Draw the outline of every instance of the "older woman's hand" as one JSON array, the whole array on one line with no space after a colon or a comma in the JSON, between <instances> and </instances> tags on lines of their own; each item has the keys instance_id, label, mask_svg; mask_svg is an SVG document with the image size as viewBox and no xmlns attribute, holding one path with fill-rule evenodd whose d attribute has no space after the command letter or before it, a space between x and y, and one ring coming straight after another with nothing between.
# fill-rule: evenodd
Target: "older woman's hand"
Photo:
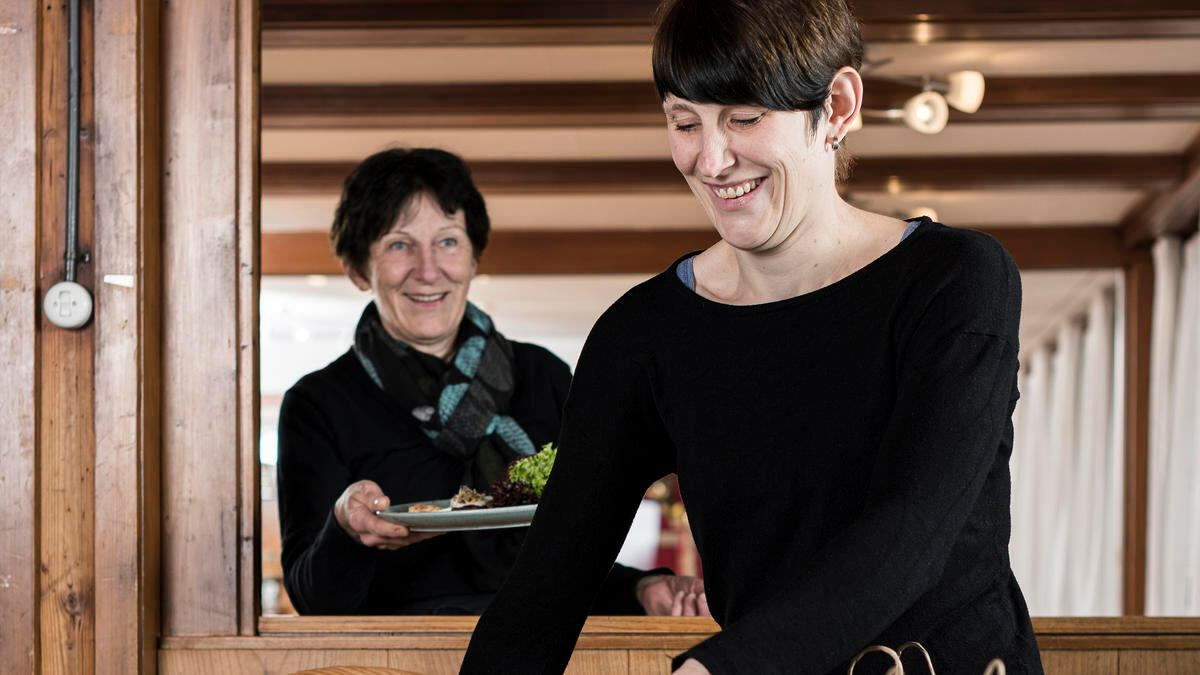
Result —
<instances>
[{"instance_id":1,"label":"older woman's hand","mask_svg":"<svg viewBox=\"0 0 1200 675\"><path fill-rule=\"evenodd\" d=\"M395 550L443 533L440 532L410 532L407 527L390 522L375 515L376 510L387 508L391 502L374 481L364 480L349 485L336 502L334 508L335 518L344 531L355 540L365 546L388 550Z\"/></svg>"},{"instance_id":2,"label":"older woman's hand","mask_svg":"<svg viewBox=\"0 0 1200 675\"><path fill-rule=\"evenodd\" d=\"M636 587L637 598L648 615L655 616L711 616L707 603L702 580L694 577L667 575L651 575L639 580Z\"/></svg>"}]
</instances>

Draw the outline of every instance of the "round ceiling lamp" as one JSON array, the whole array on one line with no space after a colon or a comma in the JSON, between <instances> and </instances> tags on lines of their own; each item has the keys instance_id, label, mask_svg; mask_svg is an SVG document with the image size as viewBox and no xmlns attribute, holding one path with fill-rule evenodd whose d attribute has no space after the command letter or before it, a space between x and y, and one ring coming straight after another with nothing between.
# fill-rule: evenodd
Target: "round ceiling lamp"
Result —
<instances>
[{"instance_id":1,"label":"round ceiling lamp","mask_svg":"<svg viewBox=\"0 0 1200 675\"><path fill-rule=\"evenodd\" d=\"M941 132L945 127L949 119L949 108L946 100L940 93L933 91L924 91L910 98L905 104L902 110L902 118L905 124L914 130L926 134L935 134Z\"/></svg>"}]
</instances>

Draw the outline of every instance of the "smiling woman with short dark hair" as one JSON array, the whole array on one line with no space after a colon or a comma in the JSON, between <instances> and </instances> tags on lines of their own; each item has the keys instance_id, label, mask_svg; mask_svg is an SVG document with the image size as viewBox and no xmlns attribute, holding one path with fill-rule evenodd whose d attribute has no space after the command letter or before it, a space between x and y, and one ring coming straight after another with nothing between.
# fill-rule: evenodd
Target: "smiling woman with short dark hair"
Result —
<instances>
[{"instance_id":1,"label":"smiling woman with short dark hair","mask_svg":"<svg viewBox=\"0 0 1200 675\"><path fill-rule=\"evenodd\" d=\"M560 673L570 659L587 607L616 551L647 483L675 471L704 570L707 601L722 631L674 658L675 673L845 673L852 658L868 645L919 641L929 649L939 672L977 674L996 656L1014 673L1041 673L1040 659L1027 608L1009 564L1009 456L1012 448L1021 295L1019 274L1007 252L991 237L922 219L905 221L852 207L837 193L837 171L845 165L844 138L862 103L861 36L844 0L674 0L662 12L652 57L673 161L722 238L709 249L684 255L666 270L622 296L597 322L584 347L564 413L557 460L521 555L493 605L481 618L462 666L463 673Z\"/></svg>"}]
</instances>

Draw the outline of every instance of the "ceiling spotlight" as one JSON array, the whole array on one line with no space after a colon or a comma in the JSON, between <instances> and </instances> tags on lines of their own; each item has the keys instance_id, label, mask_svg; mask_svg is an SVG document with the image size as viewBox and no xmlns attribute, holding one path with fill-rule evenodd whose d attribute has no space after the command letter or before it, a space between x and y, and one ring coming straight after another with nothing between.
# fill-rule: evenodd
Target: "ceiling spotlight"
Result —
<instances>
[{"instance_id":1,"label":"ceiling spotlight","mask_svg":"<svg viewBox=\"0 0 1200 675\"><path fill-rule=\"evenodd\" d=\"M985 87L984 76L978 71L964 70L951 73L947 76L947 82L945 90L945 100L951 106L963 112L970 113L976 112L980 106L984 97Z\"/></svg>"},{"instance_id":2,"label":"ceiling spotlight","mask_svg":"<svg viewBox=\"0 0 1200 675\"><path fill-rule=\"evenodd\" d=\"M927 74L918 78L912 77L881 75L874 72L877 68L888 65L893 58L865 62L863 73L871 71L871 77L919 87L921 92L907 101L902 109L877 110L863 109L861 115L874 118L901 119L911 128L921 133L932 134L938 133L947 125L950 106L965 113L975 113L981 106L985 91L984 77L980 72L971 70L956 71L945 75Z\"/></svg>"},{"instance_id":3,"label":"ceiling spotlight","mask_svg":"<svg viewBox=\"0 0 1200 675\"><path fill-rule=\"evenodd\" d=\"M868 117L891 119L900 119L910 128L923 134L936 134L944 129L949 119L949 109L945 98L939 93L935 91L924 91L910 98L901 109L875 110L863 109L861 114Z\"/></svg>"},{"instance_id":4,"label":"ceiling spotlight","mask_svg":"<svg viewBox=\"0 0 1200 675\"><path fill-rule=\"evenodd\" d=\"M914 130L926 134L936 134L944 129L949 119L949 111L946 99L940 93L933 91L925 91L914 96L907 101L900 113L905 124Z\"/></svg>"}]
</instances>

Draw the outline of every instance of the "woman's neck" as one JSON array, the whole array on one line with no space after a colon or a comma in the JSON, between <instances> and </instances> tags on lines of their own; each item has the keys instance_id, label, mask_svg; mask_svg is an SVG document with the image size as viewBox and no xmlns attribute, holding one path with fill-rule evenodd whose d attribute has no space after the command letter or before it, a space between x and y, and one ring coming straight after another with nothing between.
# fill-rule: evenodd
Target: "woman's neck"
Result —
<instances>
[{"instance_id":1,"label":"woman's neck","mask_svg":"<svg viewBox=\"0 0 1200 675\"><path fill-rule=\"evenodd\" d=\"M802 295L832 284L860 269L888 251L899 241L904 229L903 221L860 210L838 198L826 208L810 212L779 244L763 250L739 250L722 241L701 254L695 261L696 288L700 294L719 302L742 305L766 303Z\"/></svg>"}]
</instances>

